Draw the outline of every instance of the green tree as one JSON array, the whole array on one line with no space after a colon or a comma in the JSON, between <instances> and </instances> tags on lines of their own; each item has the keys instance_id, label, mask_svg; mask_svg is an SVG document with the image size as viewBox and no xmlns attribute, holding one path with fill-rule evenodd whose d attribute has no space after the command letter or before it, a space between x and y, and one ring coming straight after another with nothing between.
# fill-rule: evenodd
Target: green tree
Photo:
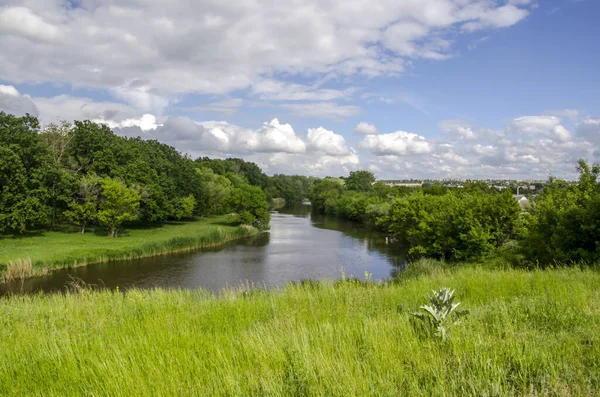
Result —
<instances>
[{"instance_id":1,"label":"green tree","mask_svg":"<svg viewBox=\"0 0 600 397\"><path fill-rule=\"evenodd\" d=\"M234 188L231 193L225 200L230 211L237 214L240 223L252 225L262 230L269 228L270 216L265 194L259 187L248 185L244 187L238 188Z\"/></svg>"},{"instance_id":2,"label":"green tree","mask_svg":"<svg viewBox=\"0 0 600 397\"><path fill-rule=\"evenodd\" d=\"M338 178L326 178L314 182L309 191L309 198L311 202L313 210L321 213L325 213L327 205L333 201L338 199L344 190L344 182Z\"/></svg>"},{"instance_id":3,"label":"green tree","mask_svg":"<svg viewBox=\"0 0 600 397\"><path fill-rule=\"evenodd\" d=\"M76 193L76 197L69 205L69 209L64 213L68 220L81 227L81 233L85 233L85 227L97 219L97 209L99 198L101 191L101 179L94 174L89 174L80 179Z\"/></svg>"},{"instance_id":4,"label":"green tree","mask_svg":"<svg viewBox=\"0 0 600 397\"><path fill-rule=\"evenodd\" d=\"M97 217L100 224L106 228L112 237L117 237L120 226L125 222L137 219L137 211L140 205L140 195L137 191L126 186L122 181L106 177L100 181L102 189L102 196Z\"/></svg>"},{"instance_id":5,"label":"green tree","mask_svg":"<svg viewBox=\"0 0 600 397\"><path fill-rule=\"evenodd\" d=\"M27 230L44 224L47 220L47 208L46 204L48 193L46 184L47 178L47 171L45 167L49 155L47 147L42 140L38 132L39 126L37 119L31 116L17 117L0 112L0 233L11 232L18 232L22 233Z\"/></svg>"},{"instance_id":6,"label":"green tree","mask_svg":"<svg viewBox=\"0 0 600 397\"><path fill-rule=\"evenodd\" d=\"M188 196L180 199L177 206L175 210L175 218L179 220L183 218L191 217L193 215L197 202L193 195Z\"/></svg>"},{"instance_id":7,"label":"green tree","mask_svg":"<svg viewBox=\"0 0 600 397\"><path fill-rule=\"evenodd\" d=\"M348 178L346 178L345 185L346 189L350 190L363 192L367 192L372 190L372 186L376 179L373 173L369 171L363 170L358 171L351 171Z\"/></svg>"},{"instance_id":8,"label":"green tree","mask_svg":"<svg viewBox=\"0 0 600 397\"><path fill-rule=\"evenodd\" d=\"M577 184L569 184L551 177L543 192L537 197L529 210L531 214L526 232L523 237L521 247L523 255L532 262L543 266L557 263L565 263L584 262L593 263L600 260L600 183L598 179L600 175L600 165L596 164L591 166L581 159L577 167L579 178Z\"/></svg>"}]
</instances>

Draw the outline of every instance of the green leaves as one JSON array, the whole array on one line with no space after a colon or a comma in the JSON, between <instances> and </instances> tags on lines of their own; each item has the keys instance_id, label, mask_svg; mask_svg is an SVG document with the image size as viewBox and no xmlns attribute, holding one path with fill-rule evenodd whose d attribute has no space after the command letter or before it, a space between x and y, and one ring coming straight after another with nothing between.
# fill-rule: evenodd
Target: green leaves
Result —
<instances>
[{"instance_id":1,"label":"green leaves","mask_svg":"<svg viewBox=\"0 0 600 397\"><path fill-rule=\"evenodd\" d=\"M577 168L580 174L577 184L571 184L551 178L543 193L536 198L535 203L530 210L531 215L527 223L527 229L522 233L521 250L523 255L532 263L536 263L540 265L551 265L557 262L562 263L584 262L591 263L600 260L600 182L598 178L600 174L600 165L589 166L585 161L580 160Z\"/></svg>"},{"instance_id":2,"label":"green leaves","mask_svg":"<svg viewBox=\"0 0 600 397\"><path fill-rule=\"evenodd\" d=\"M461 302L454 302L454 290L445 287L438 290L440 291L432 290L432 294L427 296L431 304L419 306L425 313L415 312L410 313L413 317L420 320L424 326L424 330L430 335L445 341L450 336L450 332L452 327L460 324L461 318L469 314L468 310L455 310L460 306Z\"/></svg>"},{"instance_id":3,"label":"green leaves","mask_svg":"<svg viewBox=\"0 0 600 397\"><path fill-rule=\"evenodd\" d=\"M123 222L136 220L138 216L137 211L140 205L140 194L135 190L127 187L122 181L106 177L101 180L102 192L102 196L97 217L99 223L106 228L112 237L118 236L118 229Z\"/></svg>"}]
</instances>

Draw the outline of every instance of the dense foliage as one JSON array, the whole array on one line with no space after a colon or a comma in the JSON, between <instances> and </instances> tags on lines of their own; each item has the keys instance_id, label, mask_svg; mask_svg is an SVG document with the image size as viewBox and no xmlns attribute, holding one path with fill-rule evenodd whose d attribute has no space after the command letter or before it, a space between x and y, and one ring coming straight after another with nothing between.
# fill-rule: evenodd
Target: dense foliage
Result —
<instances>
[{"instance_id":1,"label":"dense foliage","mask_svg":"<svg viewBox=\"0 0 600 397\"><path fill-rule=\"evenodd\" d=\"M569 184L552 178L542 194L535 199L535 204L530 210L529 221L524 234L523 255L530 260L543 264L547 264L555 262L581 262L594 263L600 260L600 182L598 178L600 174L600 165L596 164L591 166L581 159L577 168L579 172L579 181L575 184Z\"/></svg>"},{"instance_id":2,"label":"dense foliage","mask_svg":"<svg viewBox=\"0 0 600 397\"><path fill-rule=\"evenodd\" d=\"M256 164L237 159L214 160L204 158L194 161L171 147L153 140L117 136L107 126L85 121L76 121L72 124L52 125L42 131L36 118L29 116L17 117L0 112L0 233L19 233L42 227L54 228L58 223L69 222L79 226L82 233L91 224L101 225L111 236L116 236L123 224L134 221L150 224L161 224L171 219L182 219L197 215L212 215L234 213L240 222L268 229L269 221L268 205L264 191L269 180Z\"/></svg>"},{"instance_id":3,"label":"dense foliage","mask_svg":"<svg viewBox=\"0 0 600 397\"><path fill-rule=\"evenodd\" d=\"M591 166L581 159L578 166L580 175L578 183L569 183L551 178L539 196L530 198L534 203L523 211L508 188L503 193L480 181L465 183L464 188L451 188L435 184L414 188L388 186L381 182L374 182L367 171L352 172L347 179L326 178L314 182L309 194L314 210L366 224L381 231L396 241L407 246L410 258L427 257L449 260L463 260L481 258L500 253L517 264L542 265L583 261L595 264L600 258L600 165Z\"/></svg>"}]
</instances>

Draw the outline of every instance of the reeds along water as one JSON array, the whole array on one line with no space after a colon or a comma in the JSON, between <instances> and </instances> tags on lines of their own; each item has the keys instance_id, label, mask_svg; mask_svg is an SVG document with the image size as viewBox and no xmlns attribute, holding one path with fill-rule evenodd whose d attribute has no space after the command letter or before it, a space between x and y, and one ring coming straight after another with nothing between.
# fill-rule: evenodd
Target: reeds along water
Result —
<instances>
[{"instance_id":1,"label":"reeds along water","mask_svg":"<svg viewBox=\"0 0 600 397\"><path fill-rule=\"evenodd\" d=\"M89 264L135 259L179 252L191 251L204 248L213 248L234 240L255 235L259 232L256 228L246 225L241 225L231 230L225 230L219 227L208 234L197 236L175 237L162 242L151 242L137 248L107 250L101 254L85 257L70 257L57 262L47 263L35 263L29 258L16 259L7 263L4 272L0 272L0 281L4 282L48 274L50 269L85 266Z\"/></svg>"}]
</instances>

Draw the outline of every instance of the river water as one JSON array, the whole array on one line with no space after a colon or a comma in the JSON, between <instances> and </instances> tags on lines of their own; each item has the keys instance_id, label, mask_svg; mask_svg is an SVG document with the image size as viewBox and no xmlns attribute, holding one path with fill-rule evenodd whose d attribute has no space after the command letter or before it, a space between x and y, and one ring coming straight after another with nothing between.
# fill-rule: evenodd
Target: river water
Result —
<instances>
[{"instance_id":1,"label":"river water","mask_svg":"<svg viewBox=\"0 0 600 397\"><path fill-rule=\"evenodd\" d=\"M405 265L403 250L399 247L387 244L384 237L357 224L335 218L325 217L311 213L310 205L304 204L272 213L270 231L257 236L230 243L217 249L92 265L55 271L49 275L0 285L0 294L13 293L52 292L65 290L65 286L74 279L111 289L144 288L201 288L217 291L226 287L235 287L243 284L269 288L284 285L289 282L311 279L316 280L341 278L342 274L363 279L367 271L374 280L388 278Z\"/></svg>"}]
</instances>

